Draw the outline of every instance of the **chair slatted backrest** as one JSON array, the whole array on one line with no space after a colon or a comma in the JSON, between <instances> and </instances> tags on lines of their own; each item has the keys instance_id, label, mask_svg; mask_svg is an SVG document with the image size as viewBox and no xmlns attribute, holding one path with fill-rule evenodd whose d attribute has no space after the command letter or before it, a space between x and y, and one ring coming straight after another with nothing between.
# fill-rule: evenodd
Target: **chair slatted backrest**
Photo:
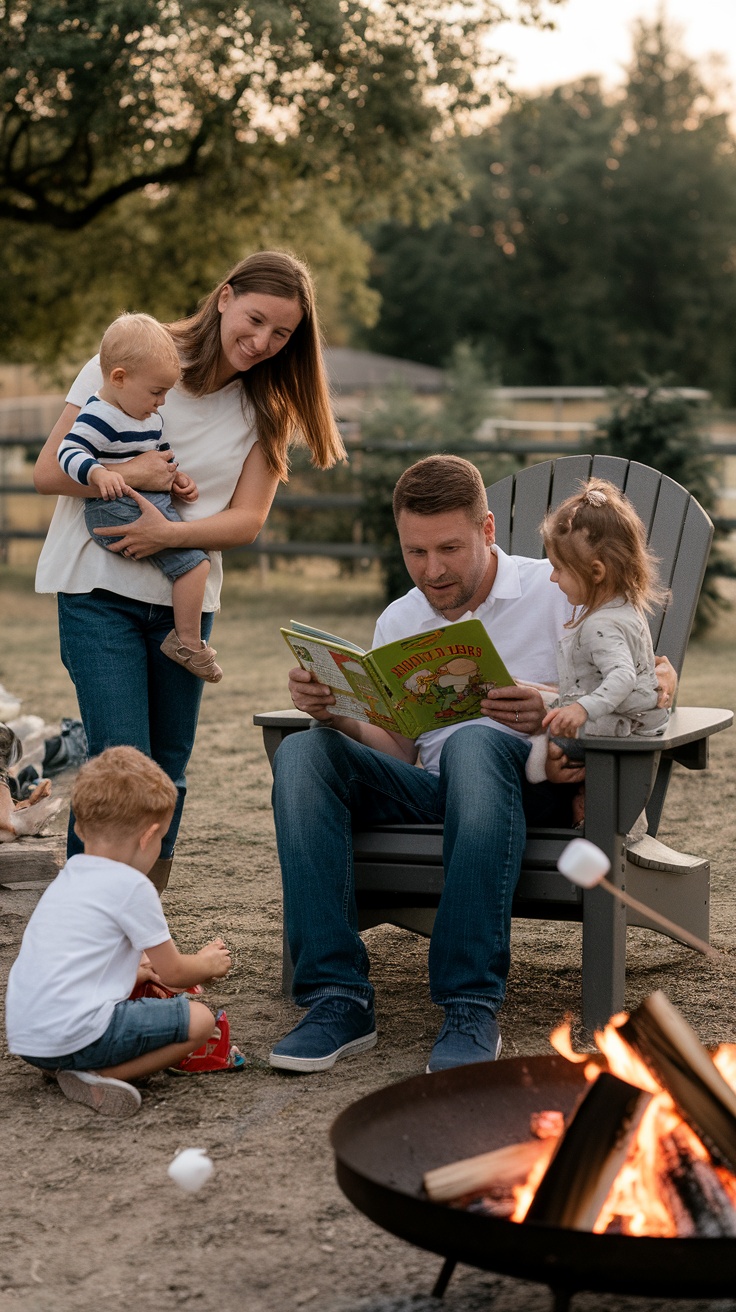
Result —
<instances>
[{"instance_id":1,"label":"chair slatted backrest","mask_svg":"<svg viewBox=\"0 0 736 1312\"><path fill-rule=\"evenodd\" d=\"M648 618L656 653L667 655L677 672L681 672L713 536L713 523L697 501L680 484L644 465L614 456L574 455L532 465L488 488L488 502L496 520L496 541L505 552L542 559L544 550L539 528L546 513L578 490L581 483L594 476L606 479L626 493L645 524L649 545L659 562L660 581L671 590L668 602Z\"/></svg>"}]
</instances>

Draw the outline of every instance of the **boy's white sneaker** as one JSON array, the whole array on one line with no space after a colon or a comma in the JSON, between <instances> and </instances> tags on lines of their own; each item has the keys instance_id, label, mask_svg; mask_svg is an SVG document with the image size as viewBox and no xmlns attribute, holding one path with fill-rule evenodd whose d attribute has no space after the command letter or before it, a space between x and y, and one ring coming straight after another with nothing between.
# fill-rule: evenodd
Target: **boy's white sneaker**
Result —
<instances>
[{"instance_id":1,"label":"boy's white sneaker","mask_svg":"<svg viewBox=\"0 0 736 1312\"><path fill-rule=\"evenodd\" d=\"M68 1099L84 1104L104 1115L116 1117L125 1117L133 1115L141 1106L141 1094L135 1087L123 1081L91 1072L59 1070L56 1076L60 1088Z\"/></svg>"}]
</instances>

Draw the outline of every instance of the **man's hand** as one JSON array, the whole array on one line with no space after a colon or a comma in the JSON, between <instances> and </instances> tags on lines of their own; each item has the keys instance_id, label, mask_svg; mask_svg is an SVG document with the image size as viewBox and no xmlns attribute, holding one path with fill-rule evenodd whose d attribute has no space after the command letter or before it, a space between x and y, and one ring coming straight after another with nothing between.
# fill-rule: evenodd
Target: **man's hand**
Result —
<instances>
[{"instance_id":1,"label":"man's hand","mask_svg":"<svg viewBox=\"0 0 736 1312\"><path fill-rule=\"evenodd\" d=\"M88 483L96 489L101 497L107 501L112 500L129 493L130 490L122 475L101 465L96 465L90 471L88 477Z\"/></svg>"},{"instance_id":2,"label":"man's hand","mask_svg":"<svg viewBox=\"0 0 736 1312\"><path fill-rule=\"evenodd\" d=\"M514 685L507 688L493 689L480 701L481 713L498 722L528 735L540 733L545 710L543 699L537 689L524 685Z\"/></svg>"},{"instance_id":3,"label":"man's hand","mask_svg":"<svg viewBox=\"0 0 736 1312\"><path fill-rule=\"evenodd\" d=\"M571 764L560 746L549 741L546 768L547 781L554 783L578 783L585 779L585 768L583 764L577 763Z\"/></svg>"},{"instance_id":4,"label":"man's hand","mask_svg":"<svg viewBox=\"0 0 736 1312\"><path fill-rule=\"evenodd\" d=\"M666 656L656 656L655 661L655 673L657 678L658 696L657 707L668 709L673 706L678 680L676 672Z\"/></svg>"},{"instance_id":5,"label":"man's hand","mask_svg":"<svg viewBox=\"0 0 736 1312\"><path fill-rule=\"evenodd\" d=\"M583 726L588 718L588 713L580 703L576 702L568 705L551 709L544 718L542 725L543 729L548 729L551 735L577 737L577 730Z\"/></svg>"},{"instance_id":6,"label":"man's hand","mask_svg":"<svg viewBox=\"0 0 736 1312\"><path fill-rule=\"evenodd\" d=\"M289 670L289 692L296 708L309 714L314 718L324 723L329 723L333 717L330 709L335 703L335 697L327 686L320 683L312 673L299 667Z\"/></svg>"},{"instance_id":7,"label":"man's hand","mask_svg":"<svg viewBox=\"0 0 736 1312\"><path fill-rule=\"evenodd\" d=\"M198 500L198 489L196 483L188 475L181 471L176 472L171 489L171 493L179 499L192 504Z\"/></svg>"}]
</instances>

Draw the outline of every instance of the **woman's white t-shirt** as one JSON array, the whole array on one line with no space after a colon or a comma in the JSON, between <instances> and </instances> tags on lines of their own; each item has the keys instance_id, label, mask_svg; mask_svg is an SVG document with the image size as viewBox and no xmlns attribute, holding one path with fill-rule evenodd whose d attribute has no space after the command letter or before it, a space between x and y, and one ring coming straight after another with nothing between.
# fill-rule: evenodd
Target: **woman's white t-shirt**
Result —
<instances>
[{"instance_id":1,"label":"woman's white t-shirt","mask_svg":"<svg viewBox=\"0 0 736 1312\"><path fill-rule=\"evenodd\" d=\"M168 941L171 936L155 888L147 877L126 864L104 858L82 854L71 857L41 898L26 927L19 955L10 971L6 1005L6 1022L9 1050L16 1055L53 1058L76 1052L99 1039L108 1027L116 1004L128 998L134 986L142 951Z\"/></svg>"},{"instance_id":2,"label":"woman's white t-shirt","mask_svg":"<svg viewBox=\"0 0 736 1312\"><path fill-rule=\"evenodd\" d=\"M218 391L202 397L194 397L178 385L168 392L163 410L164 437L173 450L181 470L194 479L200 493L194 504L174 501L182 520L192 520L214 515L228 507L248 454L257 440L252 414L243 405L242 383L237 378ZM88 593L96 587L148 603L171 606L171 584L162 572L147 560L133 561L99 547L90 537L84 518L84 499L60 495L38 563L36 586L37 592ZM85 365L70 388L66 400L81 408L103 383L98 356ZM222 553L213 550L203 608L206 612L218 610L222 578Z\"/></svg>"}]
</instances>

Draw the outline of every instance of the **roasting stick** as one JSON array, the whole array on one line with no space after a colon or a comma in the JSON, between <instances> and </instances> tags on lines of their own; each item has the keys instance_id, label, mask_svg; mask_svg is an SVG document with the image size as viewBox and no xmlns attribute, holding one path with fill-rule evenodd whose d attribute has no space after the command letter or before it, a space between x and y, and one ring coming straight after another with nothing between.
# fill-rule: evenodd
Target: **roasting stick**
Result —
<instances>
[{"instance_id":1,"label":"roasting stick","mask_svg":"<svg viewBox=\"0 0 736 1312\"><path fill-rule=\"evenodd\" d=\"M610 861L597 846L585 839L579 838L573 840L564 850L558 861L558 869L573 883L583 888L602 887L627 906L643 914L666 931L673 934L689 946L716 962L732 964L730 958L701 939L613 884L605 877L610 868Z\"/></svg>"}]
</instances>

